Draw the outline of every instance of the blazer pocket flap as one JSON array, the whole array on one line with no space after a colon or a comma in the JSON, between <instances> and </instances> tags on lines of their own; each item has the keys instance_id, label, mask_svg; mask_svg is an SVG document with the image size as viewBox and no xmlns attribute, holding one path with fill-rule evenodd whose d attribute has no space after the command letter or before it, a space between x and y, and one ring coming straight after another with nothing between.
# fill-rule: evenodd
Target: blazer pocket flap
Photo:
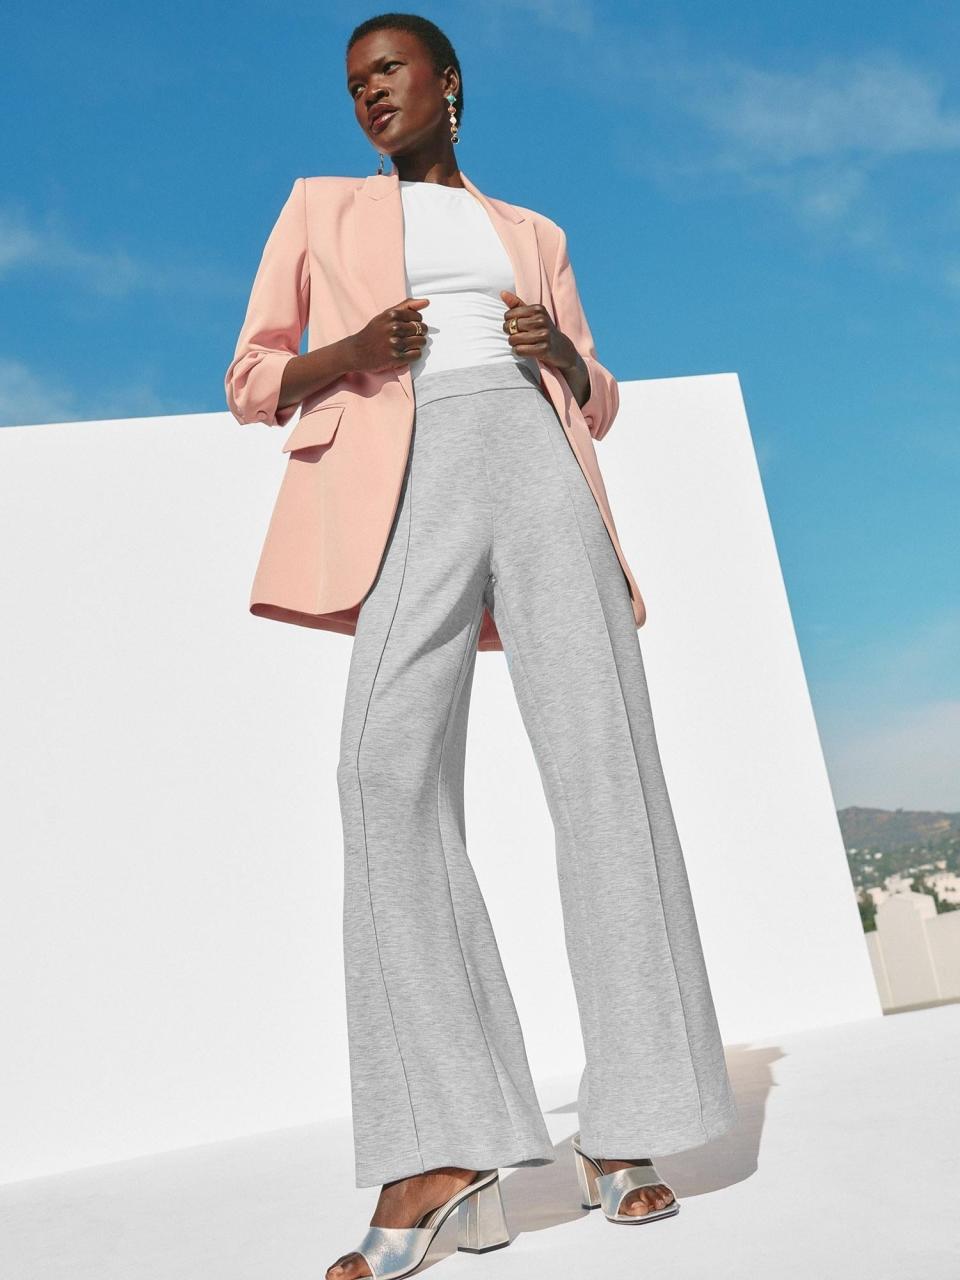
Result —
<instances>
[{"instance_id":1,"label":"blazer pocket flap","mask_svg":"<svg viewBox=\"0 0 960 1280\"><path fill-rule=\"evenodd\" d=\"M291 452L310 447L328 444L335 434L345 407L343 404L328 404L317 407L302 415L282 446L282 452Z\"/></svg>"}]
</instances>

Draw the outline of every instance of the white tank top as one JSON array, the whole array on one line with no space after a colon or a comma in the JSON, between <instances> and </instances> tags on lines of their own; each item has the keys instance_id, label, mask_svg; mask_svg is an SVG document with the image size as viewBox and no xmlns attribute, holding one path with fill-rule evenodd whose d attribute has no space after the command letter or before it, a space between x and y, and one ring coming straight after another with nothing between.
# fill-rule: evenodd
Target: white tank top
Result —
<instances>
[{"instance_id":1,"label":"white tank top","mask_svg":"<svg viewBox=\"0 0 960 1280\"><path fill-rule=\"evenodd\" d=\"M536 359L516 356L503 327L506 304L500 296L500 289L515 290L514 272L504 246L482 204L468 190L433 182L399 180L403 211L405 271L408 296L431 300L419 313L426 328L426 341L421 356L407 365L414 381L424 372L505 361L527 365L539 385L542 380Z\"/></svg>"}]
</instances>

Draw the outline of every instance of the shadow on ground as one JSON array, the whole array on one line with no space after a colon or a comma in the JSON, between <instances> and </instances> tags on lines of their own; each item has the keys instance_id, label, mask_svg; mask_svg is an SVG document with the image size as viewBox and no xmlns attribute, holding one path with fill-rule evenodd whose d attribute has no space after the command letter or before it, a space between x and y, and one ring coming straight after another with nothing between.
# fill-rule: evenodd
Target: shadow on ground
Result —
<instances>
[{"instance_id":1,"label":"shadow on ground","mask_svg":"<svg viewBox=\"0 0 960 1280\"><path fill-rule=\"evenodd\" d=\"M756 1169L769 1091L774 1087L773 1066L785 1056L779 1046L728 1045L725 1055L740 1114L739 1124L728 1133L698 1147L659 1158L655 1152L636 1152L637 1157L652 1155L656 1160L657 1168L681 1200L708 1193L750 1178ZM577 1125L572 1122L569 1136L556 1144L557 1162L537 1168L519 1168L502 1177L503 1198L512 1234L544 1230L586 1215L587 1211L581 1208L571 1140ZM577 1112L576 1100L547 1112L556 1115Z\"/></svg>"}]
</instances>

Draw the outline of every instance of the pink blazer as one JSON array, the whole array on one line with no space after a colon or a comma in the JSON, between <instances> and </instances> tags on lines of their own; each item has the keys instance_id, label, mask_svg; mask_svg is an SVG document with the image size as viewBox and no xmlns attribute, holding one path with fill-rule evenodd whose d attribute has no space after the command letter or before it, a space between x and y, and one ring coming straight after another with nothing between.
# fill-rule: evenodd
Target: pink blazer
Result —
<instances>
[{"instance_id":1,"label":"pink blazer","mask_svg":"<svg viewBox=\"0 0 960 1280\"><path fill-rule=\"evenodd\" d=\"M364 177L322 176L296 179L263 250L233 358L224 376L227 405L238 422L284 427L300 407L300 418L281 446L289 455L254 578L248 608L257 616L353 635L361 603L376 577L397 506L416 412L410 369L346 374L296 405L277 410L283 367L298 353L305 328L310 350L359 331L370 318L407 296L399 177L395 173ZM637 627L645 622L645 606L619 541L593 445L609 431L620 405L616 379L599 361L580 300L563 230L545 215L484 195L460 169L461 181L486 209L513 265L517 293L526 304L542 302L585 360L590 376L590 397L580 408L561 373L540 362L541 377L600 511L628 583ZM503 650L493 618L485 609L476 647L481 650Z\"/></svg>"}]
</instances>

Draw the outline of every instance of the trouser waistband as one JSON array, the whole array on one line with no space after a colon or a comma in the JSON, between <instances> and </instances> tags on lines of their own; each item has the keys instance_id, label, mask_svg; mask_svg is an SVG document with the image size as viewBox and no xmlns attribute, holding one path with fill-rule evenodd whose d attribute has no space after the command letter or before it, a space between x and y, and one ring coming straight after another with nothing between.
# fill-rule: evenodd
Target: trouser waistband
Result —
<instances>
[{"instance_id":1,"label":"trouser waistband","mask_svg":"<svg viewBox=\"0 0 960 1280\"><path fill-rule=\"evenodd\" d=\"M502 360L479 364L424 372L413 382L416 405L421 406L437 399L492 389L505 389L525 387L543 391L541 382L528 365L512 360Z\"/></svg>"}]
</instances>

